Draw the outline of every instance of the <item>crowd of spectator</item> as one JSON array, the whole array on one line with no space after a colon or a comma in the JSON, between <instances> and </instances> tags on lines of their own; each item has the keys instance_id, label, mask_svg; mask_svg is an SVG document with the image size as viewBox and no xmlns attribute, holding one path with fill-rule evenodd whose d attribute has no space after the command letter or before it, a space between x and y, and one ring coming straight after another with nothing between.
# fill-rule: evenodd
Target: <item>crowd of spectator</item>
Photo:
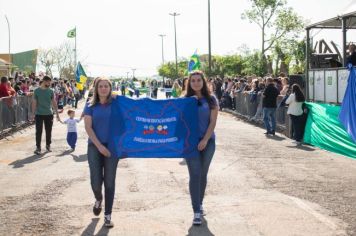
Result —
<instances>
[{"instance_id":1,"label":"crowd of spectator","mask_svg":"<svg viewBox=\"0 0 356 236\"><path fill-rule=\"evenodd\" d=\"M13 77L2 76L0 86L0 103L3 103L3 113L2 121L10 119L11 126L16 126L18 122L27 120L30 118L18 117L18 112L16 112L19 108L21 111L30 110L32 97L35 90L40 87L45 73L40 73L37 75L33 73L26 74L22 72L16 72ZM53 90L58 107L58 111L61 113L67 104L73 108L77 108L78 102L84 95L84 91L77 88L75 80L71 80L60 78L53 78L50 87ZM19 104L20 98L23 97L28 97L28 102Z\"/></svg>"}]
</instances>

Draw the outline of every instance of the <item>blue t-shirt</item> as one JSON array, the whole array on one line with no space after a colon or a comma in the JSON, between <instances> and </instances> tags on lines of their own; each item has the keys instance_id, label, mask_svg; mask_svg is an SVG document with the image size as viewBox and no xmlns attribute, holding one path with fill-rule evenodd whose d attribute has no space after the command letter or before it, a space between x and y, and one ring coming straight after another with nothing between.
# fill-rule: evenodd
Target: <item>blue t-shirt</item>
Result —
<instances>
[{"instance_id":1,"label":"blue t-shirt","mask_svg":"<svg viewBox=\"0 0 356 236\"><path fill-rule=\"evenodd\" d=\"M102 144L107 143L108 143L109 139L109 124L111 112L111 103L106 104L102 104L98 103L93 106L89 106L88 107L89 103L87 103L84 109L84 114L92 117L92 128L98 139ZM92 142L89 138L88 142L92 144Z\"/></svg>"},{"instance_id":2,"label":"blue t-shirt","mask_svg":"<svg viewBox=\"0 0 356 236\"><path fill-rule=\"evenodd\" d=\"M198 101L198 112L199 132L199 137L200 139L204 138L205 134L206 133L210 123L210 120L211 110L209 106L208 102L206 98L200 98ZM212 96L213 99L216 106L219 105L215 96ZM213 139L215 139L215 133L214 131L211 137Z\"/></svg>"}]
</instances>

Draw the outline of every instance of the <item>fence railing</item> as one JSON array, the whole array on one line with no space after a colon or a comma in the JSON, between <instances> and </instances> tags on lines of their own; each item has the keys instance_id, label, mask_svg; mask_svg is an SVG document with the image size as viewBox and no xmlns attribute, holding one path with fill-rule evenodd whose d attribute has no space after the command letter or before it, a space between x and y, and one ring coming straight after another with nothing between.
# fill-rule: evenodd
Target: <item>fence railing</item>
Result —
<instances>
[{"instance_id":1,"label":"fence railing","mask_svg":"<svg viewBox=\"0 0 356 236\"><path fill-rule=\"evenodd\" d=\"M238 93L235 97L235 111L239 114L245 116L249 118L253 118L257 120L262 120L262 95L258 94L256 99L251 99L252 95L243 93ZM287 108L284 106L282 106L276 109L276 120L277 124L284 125L285 125L286 121L286 116ZM280 95L277 99L277 104L278 104L282 101L283 97L281 96Z\"/></svg>"},{"instance_id":2,"label":"fence railing","mask_svg":"<svg viewBox=\"0 0 356 236\"><path fill-rule=\"evenodd\" d=\"M256 99L252 99L252 95L243 93L238 93L235 97L235 113L243 116L250 120L260 121L261 122L263 121L262 100L262 94L257 95ZM287 137L291 137L291 125L289 116L287 114L287 107L283 106L276 109L276 121L277 125L278 125L284 129L284 133ZM283 96L279 96L277 99L277 104L280 104L283 99Z\"/></svg>"},{"instance_id":3,"label":"fence railing","mask_svg":"<svg viewBox=\"0 0 356 236\"><path fill-rule=\"evenodd\" d=\"M29 122L29 119L32 112L32 105L31 107L32 96L19 96L15 97L9 97L1 98L0 101L0 133L2 133L6 130L13 127Z\"/></svg>"}]
</instances>

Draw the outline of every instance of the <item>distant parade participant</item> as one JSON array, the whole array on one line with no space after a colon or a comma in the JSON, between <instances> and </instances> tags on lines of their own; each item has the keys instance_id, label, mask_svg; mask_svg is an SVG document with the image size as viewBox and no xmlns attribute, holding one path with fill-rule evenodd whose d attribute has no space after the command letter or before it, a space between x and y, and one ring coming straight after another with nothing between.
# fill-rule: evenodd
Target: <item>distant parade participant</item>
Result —
<instances>
[{"instance_id":1,"label":"distant parade participant","mask_svg":"<svg viewBox=\"0 0 356 236\"><path fill-rule=\"evenodd\" d=\"M115 183L117 166L119 161L118 157L111 156L108 146L109 140L108 136L109 130L109 122L111 113L112 87L110 80L103 78L98 78L95 82L93 91L93 95L90 101L86 105L84 109L84 118L85 128L88 135L89 136L87 153L90 173L91 186L96 200L93 207L93 214L97 216L101 213L103 199L102 188L104 182L105 193L104 195L105 199L104 225L107 227L113 227L114 225L111 219L113 205L115 193Z\"/></svg>"},{"instance_id":2,"label":"distant parade participant","mask_svg":"<svg viewBox=\"0 0 356 236\"><path fill-rule=\"evenodd\" d=\"M121 89L120 87L121 91L121 95L125 96L126 94L126 90L125 92L126 89L125 82L121 82Z\"/></svg>"},{"instance_id":3,"label":"distant parade participant","mask_svg":"<svg viewBox=\"0 0 356 236\"><path fill-rule=\"evenodd\" d=\"M44 76L42 80L39 88L35 89L32 102L32 110L33 112L32 116L35 120L36 132L36 150L33 152L38 155L42 154L41 153L41 140L43 128L43 123L44 123L46 135L46 150L51 153L51 140L53 121L53 109L56 114L57 120L60 120L58 112L58 108L55 100L54 91L50 88L51 84L51 78L48 76Z\"/></svg>"},{"instance_id":4,"label":"distant parade participant","mask_svg":"<svg viewBox=\"0 0 356 236\"><path fill-rule=\"evenodd\" d=\"M175 98L180 97L182 92L182 89L179 84L177 80L173 83L172 90L172 96Z\"/></svg>"},{"instance_id":5,"label":"distant parade participant","mask_svg":"<svg viewBox=\"0 0 356 236\"><path fill-rule=\"evenodd\" d=\"M202 221L201 217L204 215L203 204L204 196L207 183L207 178L209 167L215 151L215 135L214 131L216 124L219 108L217 99L212 95L210 90L208 89L207 82L202 72L198 71L190 74L187 84L185 97L197 97L198 101L198 116L199 136L200 140L197 148L201 154L197 157L189 158L185 159L187 164L190 178L189 183L189 187L193 211L194 212L193 225L201 225Z\"/></svg>"}]
</instances>

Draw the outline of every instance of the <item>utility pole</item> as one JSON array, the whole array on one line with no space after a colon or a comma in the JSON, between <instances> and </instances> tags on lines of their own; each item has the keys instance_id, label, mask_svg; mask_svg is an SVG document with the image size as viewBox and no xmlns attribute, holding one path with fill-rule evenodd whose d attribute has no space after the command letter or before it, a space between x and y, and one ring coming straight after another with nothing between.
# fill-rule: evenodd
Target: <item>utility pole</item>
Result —
<instances>
[{"instance_id":1,"label":"utility pole","mask_svg":"<svg viewBox=\"0 0 356 236\"><path fill-rule=\"evenodd\" d=\"M211 74L211 69L212 65L211 58L211 30L210 13L210 0L208 0L208 36L209 52L209 65L208 76L212 75Z\"/></svg>"},{"instance_id":2,"label":"utility pole","mask_svg":"<svg viewBox=\"0 0 356 236\"><path fill-rule=\"evenodd\" d=\"M178 70L177 55L177 44L176 29L176 16L179 16L180 14L175 12L174 13L170 13L170 15L174 17L174 24L175 40L175 55L176 71L176 79L178 79Z\"/></svg>"},{"instance_id":3,"label":"utility pole","mask_svg":"<svg viewBox=\"0 0 356 236\"><path fill-rule=\"evenodd\" d=\"M137 69L133 68L132 67L133 77L134 79L135 77L135 70Z\"/></svg>"},{"instance_id":4,"label":"utility pole","mask_svg":"<svg viewBox=\"0 0 356 236\"><path fill-rule=\"evenodd\" d=\"M167 35L160 34L159 36L161 37L162 45L162 67L164 64L164 47L163 38ZM163 86L165 83L165 79L163 75Z\"/></svg>"},{"instance_id":5,"label":"utility pole","mask_svg":"<svg viewBox=\"0 0 356 236\"><path fill-rule=\"evenodd\" d=\"M7 15L5 15L5 18L7 22L8 28L8 57L9 61L8 70L8 75L11 76L11 66L12 62L11 53L11 42L10 29L10 25Z\"/></svg>"}]
</instances>

